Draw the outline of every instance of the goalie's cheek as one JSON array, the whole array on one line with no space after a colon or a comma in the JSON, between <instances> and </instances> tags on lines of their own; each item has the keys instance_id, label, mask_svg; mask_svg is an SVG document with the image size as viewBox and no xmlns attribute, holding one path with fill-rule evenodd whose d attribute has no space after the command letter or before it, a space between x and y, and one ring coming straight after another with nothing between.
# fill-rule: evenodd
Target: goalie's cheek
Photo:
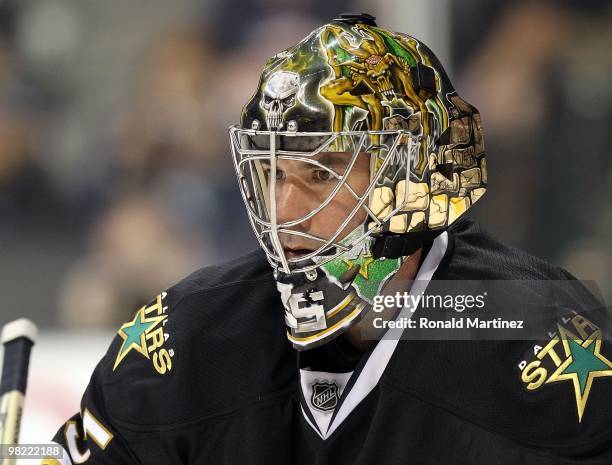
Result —
<instances>
[{"instance_id":1,"label":"goalie's cheek","mask_svg":"<svg viewBox=\"0 0 612 465\"><path fill-rule=\"evenodd\" d=\"M342 225L342 224L357 205L357 200L345 189L343 193L338 193L332 201L316 215L311 220L311 233L327 239L331 238ZM365 221L367 214L363 208L359 208L341 232L337 239L341 239Z\"/></svg>"},{"instance_id":2,"label":"goalie's cheek","mask_svg":"<svg viewBox=\"0 0 612 465\"><path fill-rule=\"evenodd\" d=\"M287 180L277 183L276 190L276 207L277 223L283 223L297 220L305 216L318 206L316 196L308 186L301 180L295 181L289 178ZM310 220L306 220L300 223L301 229L307 228Z\"/></svg>"},{"instance_id":3,"label":"goalie's cheek","mask_svg":"<svg viewBox=\"0 0 612 465\"><path fill-rule=\"evenodd\" d=\"M347 180L345 185L340 188L330 203L311 219L311 233L327 239L331 238L342 225L342 224L353 211L359 202L351 192L350 189L359 197L363 196L367 189L369 184L369 162L365 157L361 157L361 161L354 167ZM337 239L342 239L366 220L367 214L366 210L360 206L347 224L342 230ZM362 205L367 205L367 198Z\"/></svg>"}]
</instances>

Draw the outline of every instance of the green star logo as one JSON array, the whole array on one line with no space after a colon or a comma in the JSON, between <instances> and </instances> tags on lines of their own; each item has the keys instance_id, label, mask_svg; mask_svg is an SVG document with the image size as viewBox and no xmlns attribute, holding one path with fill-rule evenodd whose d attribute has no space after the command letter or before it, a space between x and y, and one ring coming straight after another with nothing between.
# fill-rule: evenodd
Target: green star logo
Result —
<instances>
[{"instance_id":1,"label":"green star logo","mask_svg":"<svg viewBox=\"0 0 612 465\"><path fill-rule=\"evenodd\" d=\"M359 255L358 260L343 259L343 261L348 267L348 269L353 268L353 266L358 265L360 266L358 274L367 280L368 278L368 266L375 260L370 256L363 256Z\"/></svg>"},{"instance_id":2,"label":"green star logo","mask_svg":"<svg viewBox=\"0 0 612 465\"><path fill-rule=\"evenodd\" d=\"M378 295L385 281L397 271L400 265L400 259L381 259L375 260L370 254L360 253L357 257L352 259L344 257L345 258L333 260L323 265L323 269L330 275L338 280L347 271L357 265L360 266L359 271L353 280L352 284L361 298L371 303L376 295Z\"/></svg>"},{"instance_id":3,"label":"green star logo","mask_svg":"<svg viewBox=\"0 0 612 465\"><path fill-rule=\"evenodd\" d=\"M166 319L166 315L146 317L145 313L146 307L143 306L135 315L133 320L122 325L118 332L119 336L124 340L117 355L113 370L114 371L120 363L130 351L134 350L149 359L149 354L146 342L146 335L152 330L161 322Z\"/></svg>"},{"instance_id":4,"label":"green star logo","mask_svg":"<svg viewBox=\"0 0 612 465\"><path fill-rule=\"evenodd\" d=\"M595 339L589 338L583 341L576 339L563 338L563 345L567 358L556 370L545 383L551 383L566 380L572 381L576 400L579 423L581 421L593 383L596 378L612 376L612 363L601 354L602 339L600 337Z\"/></svg>"}]
</instances>

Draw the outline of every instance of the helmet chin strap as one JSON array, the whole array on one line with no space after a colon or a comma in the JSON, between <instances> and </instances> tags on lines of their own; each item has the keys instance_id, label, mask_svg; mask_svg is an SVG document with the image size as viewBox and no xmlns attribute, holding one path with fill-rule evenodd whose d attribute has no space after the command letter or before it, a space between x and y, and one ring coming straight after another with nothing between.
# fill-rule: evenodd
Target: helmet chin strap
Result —
<instances>
[{"instance_id":1,"label":"helmet chin strap","mask_svg":"<svg viewBox=\"0 0 612 465\"><path fill-rule=\"evenodd\" d=\"M391 259L411 255L426 243L434 239L444 231L442 230L431 230L420 232L413 232L403 235L387 235L376 237L372 249L372 254L374 259L383 258Z\"/></svg>"}]
</instances>

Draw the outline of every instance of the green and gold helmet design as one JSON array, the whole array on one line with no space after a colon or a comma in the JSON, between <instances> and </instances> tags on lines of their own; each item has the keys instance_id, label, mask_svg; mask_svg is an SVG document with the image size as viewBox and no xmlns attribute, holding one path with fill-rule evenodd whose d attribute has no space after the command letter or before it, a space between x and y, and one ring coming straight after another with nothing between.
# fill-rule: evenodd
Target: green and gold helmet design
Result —
<instances>
[{"instance_id":1,"label":"green and gold helmet design","mask_svg":"<svg viewBox=\"0 0 612 465\"><path fill-rule=\"evenodd\" d=\"M313 348L340 334L361 318L401 265L404 259L451 224L484 194L487 185L486 164L480 116L477 110L456 94L440 62L423 43L410 36L377 27L372 16L362 15L344 15L315 30L299 43L277 54L266 63L256 91L243 110L240 125L230 127L230 138L238 181L253 229L274 270L283 303L289 338L297 349ZM302 162L324 172L333 181L317 206L298 218L279 221L277 206L278 163L283 160ZM356 202L331 237L317 237L302 226L328 206L343 190L348 190ZM347 182L358 156L369 156L369 184L364 192L357 192ZM297 258L287 257L281 239L282 235L302 237L317 243L318 247ZM341 168L328 164L324 155L330 153L350 154ZM346 228L354 218L366 218L347 233Z\"/></svg>"}]
</instances>

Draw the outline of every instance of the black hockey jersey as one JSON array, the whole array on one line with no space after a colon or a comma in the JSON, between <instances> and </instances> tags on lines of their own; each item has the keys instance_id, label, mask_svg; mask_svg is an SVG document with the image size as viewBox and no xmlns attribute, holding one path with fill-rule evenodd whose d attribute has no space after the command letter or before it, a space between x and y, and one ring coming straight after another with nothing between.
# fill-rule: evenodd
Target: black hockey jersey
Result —
<instances>
[{"instance_id":1,"label":"black hockey jersey","mask_svg":"<svg viewBox=\"0 0 612 465\"><path fill-rule=\"evenodd\" d=\"M545 340L399 340L387 337L364 354L357 354L340 339L313 351L296 352L287 341L279 295L264 253L258 250L226 264L203 268L158 296L121 326L106 355L95 370L81 404L81 412L69 420L53 439L65 449L64 459L46 459L45 464L242 465L410 464L537 465L612 464L612 350L595 320L605 318L605 313L580 313L600 305L581 285L568 286L556 300L569 311ZM573 281L567 272L495 240L471 219L465 217L432 243L414 285L456 280L513 280L506 296L488 305L510 306L523 316L538 318L538 309L550 307L550 295L527 283L554 280Z\"/></svg>"}]
</instances>

